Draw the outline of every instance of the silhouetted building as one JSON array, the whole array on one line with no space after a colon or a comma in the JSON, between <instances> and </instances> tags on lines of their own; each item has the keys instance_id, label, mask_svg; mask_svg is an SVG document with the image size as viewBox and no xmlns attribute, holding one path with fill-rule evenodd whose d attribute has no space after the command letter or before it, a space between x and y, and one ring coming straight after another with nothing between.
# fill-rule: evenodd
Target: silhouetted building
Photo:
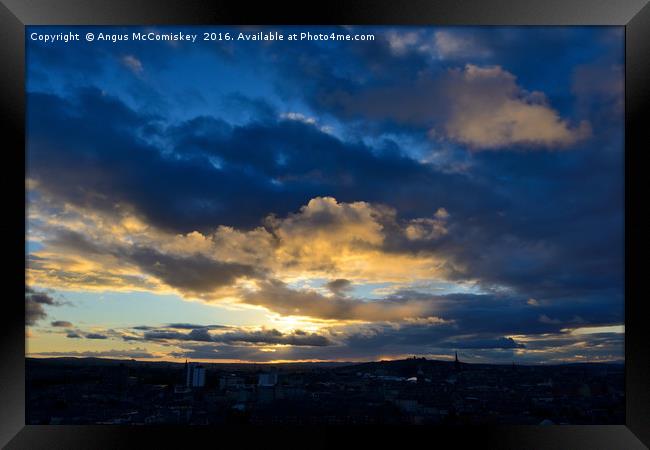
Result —
<instances>
[{"instance_id":1,"label":"silhouetted building","mask_svg":"<svg viewBox=\"0 0 650 450\"><path fill-rule=\"evenodd\" d=\"M244 379L234 374L230 374L220 378L219 385L220 390L232 389L240 389L244 388L245 384Z\"/></svg>"},{"instance_id":2,"label":"silhouetted building","mask_svg":"<svg viewBox=\"0 0 650 450\"><path fill-rule=\"evenodd\" d=\"M272 372L274 373L265 373L259 374L258 381L258 386L274 386L276 385L278 380L278 376L276 372Z\"/></svg>"},{"instance_id":3,"label":"silhouetted building","mask_svg":"<svg viewBox=\"0 0 650 450\"><path fill-rule=\"evenodd\" d=\"M220 383L206 384L207 367L187 362L183 365L155 362L126 363L107 360L67 360L27 359L26 393L28 405L28 424L160 424L185 423L200 425L239 422L266 424L349 424L372 423L399 424L511 424L534 425L550 423L561 424L623 424L625 415L624 368L622 364L609 364L541 366L518 366L515 372L509 365L475 364L460 361L455 353L455 358L448 361L413 359L344 365L285 365L281 372L273 369L262 371L250 364L210 366L210 376L220 378ZM136 382L125 387L115 381L122 377Z\"/></svg>"},{"instance_id":4,"label":"silhouetted building","mask_svg":"<svg viewBox=\"0 0 650 450\"><path fill-rule=\"evenodd\" d=\"M418 368L416 376L417 382L421 383L425 381L424 372L421 366L418 366Z\"/></svg>"},{"instance_id":5,"label":"silhouetted building","mask_svg":"<svg viewBox=\"0 0 650 450\"><path fill-rule=\"evenodd\" d=\"M205 387L205 368L202 366L195 363L188 363L186 360L186 386L195 388L196 387Z\"/></svg>"}]
</instances>

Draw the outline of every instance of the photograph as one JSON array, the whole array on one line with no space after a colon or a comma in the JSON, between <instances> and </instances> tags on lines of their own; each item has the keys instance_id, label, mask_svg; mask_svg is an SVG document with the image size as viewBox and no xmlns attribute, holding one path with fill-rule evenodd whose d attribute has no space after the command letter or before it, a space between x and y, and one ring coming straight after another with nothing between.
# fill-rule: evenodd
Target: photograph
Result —
<instances>
[{"instance_id":1,"label":"photograph","mask_svg":"<svg viewBox=\"0 0 650 450\"><path fill-rule=\"evenodd\" d=\"M166 448L207 447L321 449L403 447L539 450L641 450L650 448L650 357L644 295L644 157L650 132L650 0L411 0L399 5L389 0L313 3L177 0L0 0L0 92L6 169L3 178L6 298L0 342L0 448L10 450Z\"/></svg>"},{"instance_id":2,"label":"photograph","mask_svg":"<svg viewBox=\"0 0 650 450\"><path fill-rule=\"evenodd\" d=\"M282 27L101 27L29 26L26 30L26 424L448 424L625 424L624 341L624 33L623 27L286 26Z\"/></svg>"}]
</instances>

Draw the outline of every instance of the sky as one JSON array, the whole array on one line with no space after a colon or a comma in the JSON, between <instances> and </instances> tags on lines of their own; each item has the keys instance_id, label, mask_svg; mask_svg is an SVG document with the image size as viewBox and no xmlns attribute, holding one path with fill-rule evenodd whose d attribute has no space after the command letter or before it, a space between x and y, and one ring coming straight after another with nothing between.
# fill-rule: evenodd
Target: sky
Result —
<instances>
[{"instance_id":1,"label":"sky","mask_svg":"<svg viewBox=\"0 0 650 450\"><path fill-rule=\"evenodd\" d=\"M624 361L624 183L623 72L624 38L622 27L36 27L26 28L27 143L26 322L27 355L35 357L68 356L206 362L363 361L419 356L475 362L531 364ZM253 35L261 31L289 35L302 32L373 36L365 40L201 40L205 32ZM132 33L197 34L197 41L84 40L87 32L130 37ZM30 37L79 32L81 40L47 42Z\"/></svg>"}]
</instances>

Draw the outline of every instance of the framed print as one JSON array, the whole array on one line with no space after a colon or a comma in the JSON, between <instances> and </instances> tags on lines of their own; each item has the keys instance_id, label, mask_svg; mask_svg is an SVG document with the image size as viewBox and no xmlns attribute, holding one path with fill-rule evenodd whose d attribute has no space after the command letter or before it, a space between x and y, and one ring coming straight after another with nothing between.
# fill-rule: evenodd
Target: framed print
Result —
<instances>
[{"instance_id":1,"label":"framed print","mask_svg":"<svg viewBox=\"0 0 650 450\"><path fill-rule=\"evenodd\" d=\"M118 448L234 440L243 446L298 443L311 446L401 444L431 439L441 445L498 448L646 448L649 442L648 354L643 323L638 204L646 129L641 117L647 110L650 7L642 0L614 4L596 1L414 1L398 7L390 2L355 1L323 6L316 13L282 4L173 2L2 1L3 106L9 135L11 209L8 254L25 262L11 265L3 358L2 444L9 448Z\"/></svg>"}]
</instances>

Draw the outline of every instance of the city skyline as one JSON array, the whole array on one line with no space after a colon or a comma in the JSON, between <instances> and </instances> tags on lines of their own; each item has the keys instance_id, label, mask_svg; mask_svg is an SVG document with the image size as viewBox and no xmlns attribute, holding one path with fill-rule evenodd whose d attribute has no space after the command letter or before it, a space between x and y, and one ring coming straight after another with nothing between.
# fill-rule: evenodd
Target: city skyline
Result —
<instances>
[{"instance_id":1,"label":"city skyline","mask_svg":"<svg viewBox=\"0 0 650 450\"><path fill-rule=\"evenodd\" d=\"M376 36L370 41L45 42L27 40L27 284L26 293L27 357L71 356L207 362L368 361L416 356L449 360L457 352L466 362L540 364L623 361L624 317L623 210L623 27L247 27L244 31L364 33ZM235 27L78 27L74 30L112 33L239 32ZM28 27L27 32L53 33L68 32L69 27Z\"/></svg>"}]
</instances>

